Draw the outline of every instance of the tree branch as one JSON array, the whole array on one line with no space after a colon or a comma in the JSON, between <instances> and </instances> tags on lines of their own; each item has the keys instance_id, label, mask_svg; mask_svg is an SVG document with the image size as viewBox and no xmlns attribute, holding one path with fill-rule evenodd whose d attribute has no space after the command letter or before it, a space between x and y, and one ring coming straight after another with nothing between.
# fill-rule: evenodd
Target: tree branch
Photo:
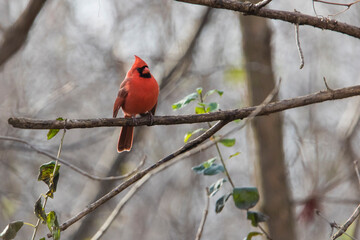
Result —
<instances>
[{"instance_id":1,"label":"tree branch","mask_svg":"<svg viewBox=\"0 0 360 240\"><path fill-rule=\"evenodd\" d=\"M113 118L85 119L68 119L63 121L53 120L42 120L23 118L9 118L8 123L14 127L28 129L62 129L103 127L128 126L133 126L150 125L152 121L147 117L135 118L137 119ZM265 115L312 104L326 101L346 98L354 96L360 95L360 85L332 90L322 91L299 97L270 103L263 107L257 115ZM230 121L237 119L241 119L249 117L253 111L257 109L257 106L239 109L203 114L170 116L154 116L153 121L153 125L163 125L186 124L223 120Z\"/></svg>"},{"instance_id":2,"label":"tree branch","mask_svg":"<svg viewBox=\"0 0 360 240\"><path fill-rule=\"evenodd\" d=\"M160 160L154 164L143 170L137 173L130 178L102 197L93 203L90 204L83 210L75 216L68 220L60 226L61 231L63 231L76 222L115 196L131 185L139 180L143 177L148 173L157 168L165 164L176 157L196 147L203 142L209 138L227 124L230 121L220 121L204 133L195 139L189 142L175 152ZM51 233L46 236L51 237Z\"/></svg>"},{"instance_id":3,"label":"tree branch","mask_svg":"<svg viewBox=\"0 0 360 240\"><path fill-rule=\"evenodd\" d=\"M33 23L43 6L46 0L30 0L26 8L19 18L18 18L16 22L5 31L3 40L1 41L0 48L0 67L18 51L26 41L28 34Z\"/></svg>"},{"instance_id":4,"label":"tree branch","mask_svg":"<svg viewBox=\"0 0 360 240\"><path fill-rule=\"evenodd\" d=\"M241 12L247 15L252 15L272 19L280 20L295 24L312 26L317 28L329 30L342 33L356 38L360 38L360 28L355 26L333 20L316 17L304 14L297 12L293 12L277 10L273 10L264 8L260 8L253 4L249 2L243 2L235 0L176 0L176 1L208 6L208 7L226 9Z\"/></svg>"}]
</instances>

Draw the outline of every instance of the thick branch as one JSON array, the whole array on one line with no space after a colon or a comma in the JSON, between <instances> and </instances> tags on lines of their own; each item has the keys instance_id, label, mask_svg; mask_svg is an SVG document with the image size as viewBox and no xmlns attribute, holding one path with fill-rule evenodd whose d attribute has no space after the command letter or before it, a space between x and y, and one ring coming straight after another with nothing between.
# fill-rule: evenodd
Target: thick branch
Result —
<instances>
[{"instance_id":1,"label":"thick branch","mask_svg":"<svg viewBox=\"0 0 360 240\"><path fill-rule=\"evenodd\" d=\"M126 125L131 126L150 125L151 121L148 117L141 117L143 118L129 119L120 118L80 119L69 119L65 121L49 120L40 120L24 118L9 118L8 123L17 128L32 129L61 129L107 127L123 126ZM360 95L360 85L333 90L322 91L304 96L270 103L263 107L257 115L266 115L277 112L283 111L288 109L300 107L312 104L326 101L346 98L354 96ZM237 119L242 119L247 117L258 107L256 106L239 109L223 111L205 114L189 115L167 116L154 116L153 121L153 125L163 125L186 124L223 120L230 121Z\"/></svg>"},{"instance_id":2,"label":"thick branch","mask_svg":"<svg viewBox=\"0 0 360 240\"><path fill-rule=\"evenodd\" d=\"M333 20L321 18L299 13L300 12L292 12L277 10L273 10L264 8L260 8L256 7L256 5L249 2L244 2L236 0L177 0L177 1L189 3L202 5L214 8L218 8L232 10L241 12L248 15L252 15L267 18L280 20L288 22L295 24L303 25L307 25L322 29L325 29L338 32L352 36L356 38L360 38L360 28L355 26Z\"/></svg>"},{"instance_id":3,"label":"thick branch","mask_svg":"<svg viewBox=\"0 0 360 240\"><path fill-rule=\"evenodd\" d=\"M26 40L31 27L36 17L42 8L46 0L30 0L25 10L13 25L8 28L4 34L3 40L0 44L0 67L17 52L22 46Z\"/></svg>"}]
</instances>

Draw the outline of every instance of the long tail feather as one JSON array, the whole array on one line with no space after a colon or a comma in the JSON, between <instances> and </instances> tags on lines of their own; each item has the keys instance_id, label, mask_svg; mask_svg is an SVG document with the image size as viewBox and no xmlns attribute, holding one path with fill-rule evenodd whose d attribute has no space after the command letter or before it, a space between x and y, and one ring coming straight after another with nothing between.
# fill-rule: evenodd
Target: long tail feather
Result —
<instances>
[{"instance_id":1,"label":"long tail feather","mask_svg":"<svg viewBox=\"0 0 360 240\"><path fill-rule=\"evenodd\" d=\"M133 137L134 126L124 126L121 131L118 143L118 147L117 150L119 153L123 151L130 151L132 147Z\"/></svg>"}]
</instances>

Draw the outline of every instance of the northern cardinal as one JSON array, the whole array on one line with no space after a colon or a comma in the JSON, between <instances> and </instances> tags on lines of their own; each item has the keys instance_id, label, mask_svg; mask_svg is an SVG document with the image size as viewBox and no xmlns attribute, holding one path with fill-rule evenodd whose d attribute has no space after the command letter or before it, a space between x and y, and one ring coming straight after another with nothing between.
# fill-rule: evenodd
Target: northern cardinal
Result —
<instances>
[{"instance_id":1,"label":"northern cardinal","mask_svg":"<svg viewBox=\"0 0 360 240\"><path fill-rule=\"evenodd\" d=\"M157 82L150 72L147 64L139 57L135 56L135 62L120 85L117 97L114 104L113 113L113 117L116 117L121 106L124 113L124 117L128 118L134 117L138 114L142 114L149 113L151 117L155 112L156 109L159 91L159 87ZM119 153L123 151L130 151L132 147L134 126L123 126L120 135L118 142L117 150Z\"/></svg>"}]
</instances>

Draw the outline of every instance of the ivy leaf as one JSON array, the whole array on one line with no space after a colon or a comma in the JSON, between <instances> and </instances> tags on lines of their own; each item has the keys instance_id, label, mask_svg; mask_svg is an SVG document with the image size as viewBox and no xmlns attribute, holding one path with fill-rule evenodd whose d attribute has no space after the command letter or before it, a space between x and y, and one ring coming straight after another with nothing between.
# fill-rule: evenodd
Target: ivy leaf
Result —
<instances>
[{"instance_id":1,"label":"ivy leaf","mask_svg":"<svg viewBox=\"0 0 360 240\"><path fill-rule=\"evenodd\" d=\"M269 218L268 216L260 212L252 211L248 211L247 214L247 219L251 221L252 226L257 227L258 225L258 223L262 222L266 222Z\"/></svg>"},{"instance_id":2,"label":"ivy leaf","mask_svg":"<svg viewBox=\"0 0 360 240\"><path fill-rule=\"evenodd\" d=\"M60 129L50 129L47 134L47 140L49 140L53 138L55 136L56 136ZM55 120L59 121L63 121L65 120L61 117L60 117Z\"/></svg>"},{"instance_id":3,"label":"ivy leaf","mask_svg":"<svg viewBox=\"0 0 360 240\"><path fill-rule=\"evenodd\" d=\"M199 165L192 168L192 170L199 174L202 174L205 169L208 168L215 162L216 158L215 156L214 158L212 158L204 162Z\"/></svg>"},{"instance_id":4,"label":"ivy leaf","mask_svg":"<svg viewBox=\"0 0 360 240\"><path fill-rule=\"evenodd\" d=\"M35 215L43 222L41 223L45 223L46 221L46 214L41 202L41 195L38 200L37 200L35 204L34 211Z\"/></svg>"},{"instance_id":5,"label":"ivy leaf","mask_svg":"<svg viewBox=\"0 0 360 240\"><path fill-rule=\"evenodd\" d=\"M214 163L215 164L211 165L208 169L207 167L203 172L204 175L215 175L217 174L225 171L223 165Z\"/></svg>"},{"instance_id":6,"label":"ivy leaf","mask_svg":"<svg viewBox=\"0 0 360 240\"><path fill-rule=\"evenodd\" d=\"M223 139L219 141L220 143L227 147L232 147L235 143L236 142L235 138L231 139Z\"/></svg>"},{"instance_id":7,"label":"ivy leaf","mask_svg":"<svg viewBox=\"0 0 360 240\"><path fill-rule=\"evenodd\" d=\"M192 93L188 95L176 103L175 102L172 106L173 110L176 110L181 108L188 104L192 101L196 100L198 98L198 94L199 93L195 92L193 93Z\"/></svg>"},{"instance_id":8,"label":"ivy leaf","mask_svg":"<svg viewBox=\"0 0 360 240\"><path fill-rule=\"evenodd\" d=\"M229 160L230 159L240 154L242 152L237 152L229 156Z\"/></svg>"},{"instance_id":9,"label":"ivy leaf","mask_svg":"<svg viewBox=\"0 0 360 240\"><path fill-rule=\"evenodd\" d=\"M214 183L209 187L209 196L211 197L215 195L219 190L223 184L224 183L226 182L226 179L222 178L220 179Z\"/></svg>"},{"instance_id":10,"label":"ivy leaf","mask_svg":"<svg viewBox=\"0 0 360 240\"><path fill-rule=\"evenodd\" d=\"M195 107L195 113L198 114L202 114L206 113L203 107L197 107L199 106Z\"/></svg>"},{"instance_id":11,"label":"ivy leaf","mask_svg":"<svg viewBox=\"0 0 360 240\"><path fill-rule=\"evenodd\" d=\"M197 129L193 131L187 132L184 137L184 143L186 143L192 135L197 133L201 131L206 131L206 129L202 128L198 128L200 129Z\"/></svg>"},{"instance_id":12,"label":"ivy leaf","mask_svg":"<svg viewBox=\"0 0 360 240\"><path fill-rule=\"evenodd\" d=\"M217 109L218 111L219 105L219 104L215 102L212 102L208 104L206 110L207 113L216 111Z\"/></svg>"},{"instance_id":13,"label":"ivy leaf","mask_svg":"<svg viewBox=\"0 0 360 240\"><path fill-rule=\"evenodd\" d=\"M52 234L53 239L55 240L59 240L60 238L60 231L59 224L58 222L56 213L53 211L52 211L48 213L46 221L47 225L49 229Z\"/></svg>"},{"instance_id":14,"label":"ivy leaf","mask_svg":"<svg viewBox=\"0 0 360 240\"><path fill-rule=\"evenodd\" d=\"M245 237L244 240L252 240L252 237L260 235L262 235L262 233L260 232L251 232L247 235L246 239Z\"/></svg>"},{"instance_id":15,"label":"ivy leaf","mask_svg":"<svg viewBox=\"0 0 360 240\"><path fill-rule=\"evenodd\" d=\"M223 95L223 91L217 90L218 89L214 89L209 91L205 94L204 99L208 96L212 95L214 93L218 93L220 97Z\"/></svg>"},{"instance_id":16,"label":"ivy leaf","mask_svg":"<svg viewBox=\"0 0 360 240\"><path fill-rule=\"evenodd\" d=\"M240 209L247 210L255 206L259 200L259 194L257 188L253 187L245 187L243 188L234 188L233 191L233 199L236 206L237 207Z\"/></svg>"},{"instance_id":17,"label":"ivy leaf","mask_svg":"<svg viewBox=\"0 0 360 240\"><path fill-rule=\"evenodd\" d=\"M59 164L58 164L56 169L52 184L50 181L53 174L54 169L55 165L55 161L51 161L40 166L38 178L38 181L43 181L48 185L49 189L49 191L45 194L47 195L52 198L53 198L53 193L56 192L57 185L59 178L59 170L61 165Z\"/></svg>"},{"instance_id":18,"label":"ivy leaf","mask_svg":"<svg viewBox=\"0 0 360 240\"><path fill-rule=\"evenodd\" d=\"M225 204L229 198L232 194L230 193L225 195L224 195L221 197L216 201L215 210L216 213L220 213L224 207L225 205Z\"/></svg>"},{"instance_id":19,"label":"ivy leaf","mask_svg":"<svg viewBox=\"0 0 360 240\"><path fill-rule=\"evenodd\" d=\"M5 227L5 229L0 233L0 237L4 240L10 240L15 238L18 231L20 230L24 223L22 222L24 221L15 221L10 223Z\"/></svg>"},{"instance_id":20,"label":"ivy leaf","mask_svg":"<svg viewBox=\"0 0 360 240\"><path fill-rule=\"evenodd\" d=\"M192 170L196 172L197 174L210 175L214 175L224 171L224 167L222 165L214 163L216 159L216 157L210 159L205 162L204 162L199 165L192 168Z\"/></svg>"}]
</instances>

